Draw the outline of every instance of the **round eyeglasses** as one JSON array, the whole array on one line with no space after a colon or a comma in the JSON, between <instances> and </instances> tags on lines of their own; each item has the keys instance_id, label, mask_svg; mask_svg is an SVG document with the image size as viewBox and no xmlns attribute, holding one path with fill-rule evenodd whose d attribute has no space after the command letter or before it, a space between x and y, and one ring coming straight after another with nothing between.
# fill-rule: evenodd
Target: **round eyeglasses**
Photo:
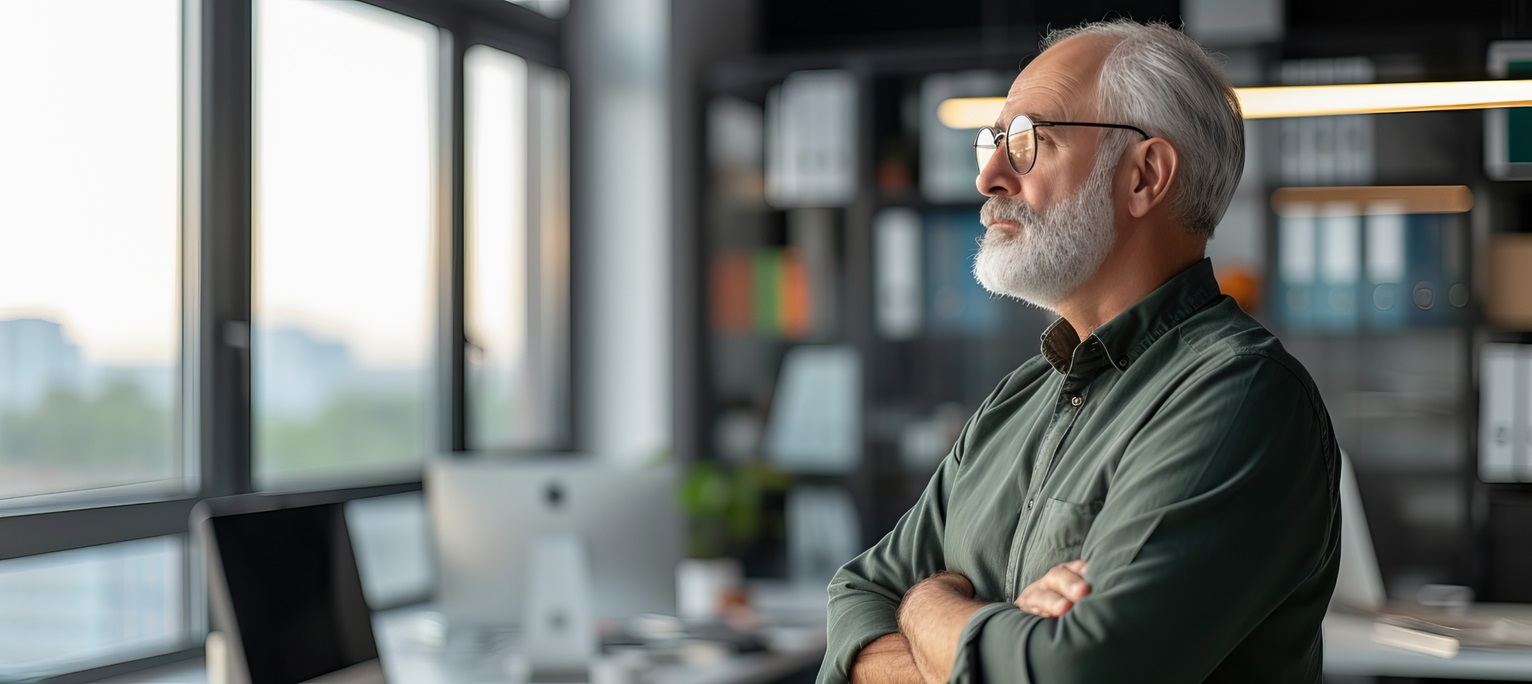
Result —
<instances>
[{"instance_id":1,"label":"round eyeglasses","mask_svg":"<svg viewBox=\"0 0 1532 684\"><path fill-rule=\"evenodd\" d=\"M1026 175L1036 163L1037 144L1036 129L1044 127L1069 126L1123 129L1137 132L1147 140L1151 136L1138 127L1121 124L1078 122L1037 121L1024 114L1015 116L1011 121L1003 138L992 129L987 127L979 130L974 146L978 166L981 174L999 147L1004 146L1011 169L1018 175Z\"/></svg>"}]
</instances>

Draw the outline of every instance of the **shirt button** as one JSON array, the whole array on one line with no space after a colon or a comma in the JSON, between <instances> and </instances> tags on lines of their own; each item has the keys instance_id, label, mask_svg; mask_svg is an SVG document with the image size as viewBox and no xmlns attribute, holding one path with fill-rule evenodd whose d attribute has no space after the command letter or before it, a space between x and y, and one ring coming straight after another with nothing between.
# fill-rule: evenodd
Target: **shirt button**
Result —
<instances>
[{"instance_id":1,"label":"shirt button","mask_svg":"<svg viewBox=\"0 0 1532 684\"><path fill-rule=\"evenodd\" d=\"M1072 406L1079 407L1083 402L1082 398L1078 395L1070 397L1070 402Z\"/></svg>"},{"instance_id":2,"label":"shirt button","mask_svg":"<svg viewBox=\"0 0 1532 684\"><path fill-rule=\"evenodd\" d=\"M1029 510L1033 509L1034 504L1034 500L1033 499L1029 499L1026 503L1026 509Z\"/></svg>"}]
</instances>

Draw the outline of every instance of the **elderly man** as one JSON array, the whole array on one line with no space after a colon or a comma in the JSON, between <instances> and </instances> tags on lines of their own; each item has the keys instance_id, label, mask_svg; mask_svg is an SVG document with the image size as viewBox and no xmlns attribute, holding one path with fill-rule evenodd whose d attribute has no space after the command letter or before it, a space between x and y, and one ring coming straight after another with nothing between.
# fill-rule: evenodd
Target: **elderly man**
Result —
<instances>
[{"instance_id":1,"label":"elderly man","mask_svg":"<svg viewBox=\"0 0 1532 684\"><path fill-rule=\"evenodd\" d=\"M830 585L828 650L819 682L1319 682L1322 622L1339 564L1338 452L1330 421L1310 376L1270 333L1220 293L1204 251L1242 173L1244 138L1238 103L1226 78L1200 46L1170 27L1117 20L1052 33L1041 54L1014 80L995 130L983 130L976 144L986 233L973 270L986 289L1056 311L1061 317L1043 334L1041 352L1005 378L970 419L918 502L883 540L842 568Z\"/></svg>"}]
</instances>

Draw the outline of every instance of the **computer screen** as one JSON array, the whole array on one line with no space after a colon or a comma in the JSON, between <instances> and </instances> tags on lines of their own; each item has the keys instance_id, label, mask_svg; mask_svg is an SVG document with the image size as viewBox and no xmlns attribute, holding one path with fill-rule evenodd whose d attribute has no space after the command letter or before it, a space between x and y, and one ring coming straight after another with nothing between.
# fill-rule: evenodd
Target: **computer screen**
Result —
<instances>
[{"instance_id":1,"label":"computer screen","mask_svg":"<svg viewBox=\"0 0 1532 684\"><path fill-rule=\"evenodd\" d=\"M295 684L378 658L369 609L365 600L341 503L325 504L211 515L206 524L216 555L214 573L215 628L229 634L242 648L251 684Z\"/></svg>"},{"instance_id":2,"label":"computer screen","mask_svg":"<svg viewBox=\"0 0 1532 684\"><path fill-rule=\"evenodd\" d=\"M672 467L629 469L581 459L526 459L441 455L428 459L424 481L438 559L437 606L451 624L467 626L520 625L535 546L545 536L562 534L578 536L587 550L596 618L619 620L647 613L676 614L676 566L683 553L684 520L678 506L679 473Z\"/></svg>"}]
</instances>

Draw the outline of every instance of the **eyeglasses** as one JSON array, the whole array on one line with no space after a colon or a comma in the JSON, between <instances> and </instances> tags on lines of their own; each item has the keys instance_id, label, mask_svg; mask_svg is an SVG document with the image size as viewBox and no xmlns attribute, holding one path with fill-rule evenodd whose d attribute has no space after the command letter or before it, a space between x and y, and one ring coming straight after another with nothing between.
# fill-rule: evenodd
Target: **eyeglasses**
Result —
<instances>
[{"instance_id":1,"label":"eyeglasses","mask_svg":"<svg viewBox=\"0 0 1532 684\"><path fill-rule=\"evenodd\" d=\"M974 146L978 164L981 173L1002 143L1007 151L1008 160L1013 171L1019 175L1026 175L1035 164L1037 147L1036 129L1044 127L1069 126L1122 129L1136 131L1146 139L1152 137L1141 129L1130 125L1102 123L1035 121L1026 115L1017 115L1010 122L1003 143L999 134L987 127L979 131Z\"/></svg>"}]
</instances>

